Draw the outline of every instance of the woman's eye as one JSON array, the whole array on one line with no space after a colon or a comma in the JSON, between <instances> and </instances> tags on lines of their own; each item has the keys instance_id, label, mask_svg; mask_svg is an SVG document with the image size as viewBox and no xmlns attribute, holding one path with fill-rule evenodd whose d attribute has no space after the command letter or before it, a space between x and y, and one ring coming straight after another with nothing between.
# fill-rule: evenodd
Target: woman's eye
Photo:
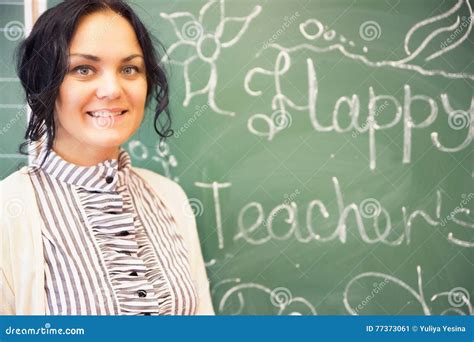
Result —
<instances>
[{"instance_id":1,"label":"woman's eye","mask_svg":"<svg viewBox=\"0 0 474 342\"><path fill-rule=\"evenodd\" d=\"M134 66L127 66L123 68L123 72L128 75L132 75L138 73L139 71L138 67Z\"/></svg>"},{"instance_id":2,"label":"woman's eye","mask_svg":"<svg viewBox=\"0 0 474 342\"><path fill-rule=\"evenodd\" d=\"M73 73L74 72L81 76L88 76L94 71L88 66L78 66L73 69Z\"/></svg>"}]
</instances>

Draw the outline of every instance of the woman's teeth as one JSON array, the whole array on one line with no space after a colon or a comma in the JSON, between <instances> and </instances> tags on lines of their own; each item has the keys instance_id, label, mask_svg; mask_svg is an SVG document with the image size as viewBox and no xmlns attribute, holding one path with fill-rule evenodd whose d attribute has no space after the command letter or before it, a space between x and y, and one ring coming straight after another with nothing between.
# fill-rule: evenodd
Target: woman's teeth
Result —
<instances>
[{"instance_id":1,"label":"woman's teeth","mask_svg":"<svg viewBox=\"0 0 474 342\"><path fill-rule=\"evenodd\" d=\"M124 111L114 112L107 111L103 111L87 112L87 114L93 117L103 117L118 116L123 114L127 111L125 109Z\"/></svg>"}]
</instances>

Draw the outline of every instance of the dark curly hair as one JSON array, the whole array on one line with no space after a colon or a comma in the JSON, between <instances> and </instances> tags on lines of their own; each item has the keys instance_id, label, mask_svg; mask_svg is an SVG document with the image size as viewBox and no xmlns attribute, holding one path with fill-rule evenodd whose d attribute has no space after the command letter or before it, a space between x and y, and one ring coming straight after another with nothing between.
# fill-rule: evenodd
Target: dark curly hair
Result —
<instances>
[{"instance_id":1,"label":"dark curly hair","mask_svg":"<svg viewBox=\"0 0 474 342\"><path fill-rule=\"evenodd\" d=\"M60 86L68 69L69 59L69 46L80 19L84 16L101 11L110 10L120 15L128 21L134 30L143 53L146 72L147 87L146 106L152 99L156 101L154 120L154 128L161 139L172 136L171 117L167 108L169 101L169 93L167 77L164 69L159 61L157 52L153 44L154 40L159 47L163 48L160 42L152 36L139 18L126 2L118 0L67 0L45 11L38 19L34 25L30 34L19 46L17 52L17 73L26 95L26 100L32 111L25 136L26 141L20 145L20 152L28 155L28 146L33 143L40 144L45 141L47 151L43 163L52 148L55 136L55 130L54 109ZM161 120L163 113L165 120Z\"/></svg>"}]
</instances>

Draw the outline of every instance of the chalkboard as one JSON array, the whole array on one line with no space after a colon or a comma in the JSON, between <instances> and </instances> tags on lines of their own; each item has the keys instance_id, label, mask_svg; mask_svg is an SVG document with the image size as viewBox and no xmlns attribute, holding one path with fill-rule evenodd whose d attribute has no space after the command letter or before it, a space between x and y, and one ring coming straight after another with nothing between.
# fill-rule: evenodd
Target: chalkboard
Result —
<instances>
[{"instance_id":1,"label":"chalkboard","mask_svg":"<svg viewBox=\"0 0 474 342\"><path fill-rule=\"evenodd\" d=\"M25 13L23 1L0 1L0 113L0 179L5 178L9 174L15 171L20 167L26 165L28 161L26 157L19 154L18 148L23 139L24 133L26 129L27 115L27 109L22 90L15 71L14 52L18 44L24 36L25 32Z\"/></svg>"},{"instance_id":2,"label":"chalkboard","mask_svg":"<svg viewBox=\"0 0 474 342\"><path fill-rule=\"evenodd\" d=\"M161 144L152 129L151 111L137 134L125 144L135 165L152 169L180 183L187 193L193 209L196 218L216 313L262 315L473 314L473 197L474 74L472 20L472 1L307 1L132 1L133 7L170 54L162 60L170 72L171 106L175 136Z\"/></svg>"}]
</instances>

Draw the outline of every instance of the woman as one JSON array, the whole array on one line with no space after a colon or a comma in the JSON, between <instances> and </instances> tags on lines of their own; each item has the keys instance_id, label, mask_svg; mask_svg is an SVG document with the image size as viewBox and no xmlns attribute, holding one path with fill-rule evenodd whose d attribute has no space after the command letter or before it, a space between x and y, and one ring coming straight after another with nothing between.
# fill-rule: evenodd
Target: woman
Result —
<instances>
[{"instance_id":1,"label":"woman","mask_svg":"<svg viewBox=\"0 0 474 342\"><path fill-rule=\"evenodd\" d=\"M142 122L146 104L153 102L156 107L154 120L156 132L163 138L170 135L170 116L165 110L168 103L168 90L165 74L160 67L148 32L132 9L122 1L95 0L91 1L74 0L64 2L48 10L38 19L31 33L19 48L18 73L32 111L26 135L28 146L39 146L35 164L16 172L0 183L1 225L1 313L24 315L156 315L213 314L209 288L195 224L186 196L179 185L151 171L132 167L127 152L119 147L133 135ZM165 124L159 124L163 114L168 119ZM21 211L14 213L12 205Z\"/></svg>"}]
</instances>

